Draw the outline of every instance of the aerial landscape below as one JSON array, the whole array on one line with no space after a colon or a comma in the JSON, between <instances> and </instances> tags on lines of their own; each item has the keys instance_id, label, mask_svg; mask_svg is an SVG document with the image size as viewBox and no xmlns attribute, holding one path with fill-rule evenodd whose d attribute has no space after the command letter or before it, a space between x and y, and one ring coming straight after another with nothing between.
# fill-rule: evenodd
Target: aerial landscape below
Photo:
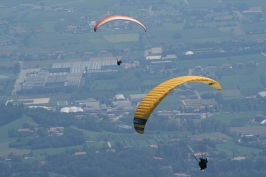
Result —
<instances>
[{"instance_id":1,"label":"aerial landscape below","mask_svg":"<svg viewBox=\"0 0 266 177\"><path fill-rule=\"evenodd\" d=\"M25 177L201 177L266 177L266 14L266 1L260 0L118 0L22 0L0 0L0 134L0 176Z\"/></svg>"}]
</instances>

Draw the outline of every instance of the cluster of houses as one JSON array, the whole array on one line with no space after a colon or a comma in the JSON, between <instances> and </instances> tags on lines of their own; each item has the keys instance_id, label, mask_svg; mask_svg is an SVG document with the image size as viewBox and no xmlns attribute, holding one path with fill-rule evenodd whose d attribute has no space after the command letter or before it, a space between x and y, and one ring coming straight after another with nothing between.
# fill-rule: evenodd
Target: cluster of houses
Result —
<instances>
[{"instance_id":1,"label":"cluster of houses","mask_svg":"<svg viewBox=\"0 0 266 177\"><path fill-rule=\"evenodd\" d=\"M47 136L62 136L64 131L64 127L52 127L48 129L47 130L46 132ZM38 128L30 129L32 128L20 128L16 130L18 131L16 132L21 133L29 133L36 134L36 133L38 130Z\"/></svg>"},{"instance_id":2,"label":"cluster of houses","mask_svg":"<svg viewBox=\"0 0 266 177\"><path fill-rule=\"evenodd\" d=\"M83 113L101 113L106 112L104 113L121 112L130 112L135 110L135 106L132 106L138 102L140 102L143 97L144 99L145 94L138 94L130 95L130 98L125 98L124 94L116 94L113 99L110 99L111 105L108 105L104 103L99 103L101 102L95 99L91 98L90 98L83 100L75 100L70 106L68 102L69 101L62 100L64 101L58 101L57 104L57 109L61 111L59 112L72 113L78 113L76 112Z\"/></svg>"}]
</instances>

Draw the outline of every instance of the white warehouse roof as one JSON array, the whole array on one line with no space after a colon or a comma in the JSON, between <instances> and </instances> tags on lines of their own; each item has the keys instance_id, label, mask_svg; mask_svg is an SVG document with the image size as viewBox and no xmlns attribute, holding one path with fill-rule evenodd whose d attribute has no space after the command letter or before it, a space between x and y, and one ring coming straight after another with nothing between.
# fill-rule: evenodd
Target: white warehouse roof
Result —
<instances>
[{"instance_id":1,"label":"white warehouse roof","mask_svg":"<svg viewBox=\"0 0 266 177\"><path fill-rule=\"evenodd\" d=\"M125 98L123 94L117 94L116 96L115 94L115 99L118 100L125 100Z\"/></svg>"},{"instance_id":2,"label":"white warehouse roof","mask_svg":"<svg viewBox=\"0 0 266 177\"><path fill-rule=\"evenodd\" d=\"M261 97L266 97L266 91L262 91L258 93Z\"/></svg>"},{"instance_id":3,"label":"white warehouse roof","mask_svg":"<svg viewBox=\"0 0 266 177\"><path fill-rule=\"evenodd\" d=\"M83 112L83 109L80 107L64 107L60 109L60 112L68 113L72 112L76 113L74 112Z\"/></svg>"}]
</instances>

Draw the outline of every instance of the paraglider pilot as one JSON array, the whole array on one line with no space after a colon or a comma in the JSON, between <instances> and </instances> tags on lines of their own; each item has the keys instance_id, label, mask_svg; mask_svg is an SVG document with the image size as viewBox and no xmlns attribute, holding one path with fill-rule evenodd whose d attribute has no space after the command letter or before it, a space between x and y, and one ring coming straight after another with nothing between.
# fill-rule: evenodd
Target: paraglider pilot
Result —
<instances>
[{"instance_id":1,"label":"paraglider pilot","mask_svg":"<svg viewBox=\"0 0 266 177\"><path fill-rule=\"evenodd\" d=\"M207 168L207 164L208 162L207 158L203 158L203 154L201 158L199 158L199 160L193 155L196 160L198 161L198 165L200 166L200 170L203 170Z\"/></svg>"},{"instance_id":2,"label":"paraglider pilot","mask_svg":"<svg viewBox=\"0 0 266 177\"><path fill-rule=\"evenodd\" d=\"M208 162L207 158L199 158L200 162L199 160L199 165L201 169L199 170L203 170L207 168L207 164Z\"/></svg>"},{"instance_id":3,"label":"paraglider pilot","mask_svg":"<svg viewBox=\"0 0 266 177\"><path fill-rule=\"evenodd\" d=\"M117 60L117 65L120 65L122 62L122 60Z\"/></svg>"}]
</instances>

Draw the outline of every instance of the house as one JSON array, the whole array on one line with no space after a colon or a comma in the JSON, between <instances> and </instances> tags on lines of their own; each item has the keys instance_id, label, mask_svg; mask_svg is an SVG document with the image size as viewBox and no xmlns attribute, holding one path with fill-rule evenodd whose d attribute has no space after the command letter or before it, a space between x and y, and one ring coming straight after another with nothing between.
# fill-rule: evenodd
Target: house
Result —
<instances>
[{"instance_id":1,"label":"house","mask_svg":"<svg viewBox=\"0 0 266 177\"><path fill-rule=\"evenodd\" d=\"M191 55L195 54L191 51L188 51L183 54L187 55Z\"/></svg>"},{"instance_id":2,"label":"house","mask_svg":"<svg viewBox=\"0 0 266 177\"><path fill-rule=\"evenodd\" d=\"M68 102L64 100L62 101L57 101L57 105L58 109L61 109L63 107L67 107L68 106Z\"/></svg>"},{"instance_id":3,"label":"house","mask_svg":"<svg viewBox=\"0 0 266 177\"><path fill-rule=\"evenodd\" d=\"M231 68L233 67L229 64L224 64L220 67L223 68Z\"/></svg>"},{"instance_id":4,"label":"house","mask_svg":"<svg viewBox=\"0 0 266 177\"><path fill-rule=\"evenodd\" d=\"M177 56L174 54L170 54L168 55L164 56L166 57L162 57L162 59L177 59Z\"/></svg>"},{"instance_id":5,"label":"house","mask_svg":"<svg viewBox=\"0 0 266 177\"><path fill-rule=\"evenodd\" d=\"M184 173L174 173L174 176L177 177L190 177L192 175L188 175Z\"/></svg>"},{"instance_id":6,"label":"house","mask_svg":"<svg viewBox=\"0 0 266 177\"><path fill-rule=\"evenodd\" d=\"M257 94L262 98L266 98L266 91L262 91Z\"/></svg>"},{"instance_id":7,"label":"house","mask_svg":"<svg viewBox=\"0 0 266 177\"><path fill-rule=\"evenodd\" d=\"M245 160L247 158L243 156L237 156L239 157L235 157L232 159L230 160Z\"/></svg>"},{"instance_id":8,"label":"house","mask_svg":"<svg viewBox=\"0 0 266 177\"><path fill-rule=\"evenodd\" d=\"M31 130L28 128L22 128L24 129L20 129L16 130L19 132L17 133L29 132Z\"/></svg>"},{"instance_id":9,"label":"house","mask_svg":"<svg viewBox=\"0 0 266 177\"><path fill-rule=\"evenodd\" d=\"M111 148L107 149L107 152L111 152L115 153L117 151L115 149Z\"/></svg>"},{"instance_id":10,"label":"house","mask_svg":"<svg viewBox=\"0 0 266 177\"><path fill-rule=\"evenodd\" d=\"M160 55L156 55L154 56L148 56L147 55L146 60L159 60L163 57Z\"/></svg>"},{"instance_id":11,"label":"house","mask_svg":"<svg viewBox=\"0 0 266 177\"><path fill-rule=\"evenodd\" d=\"M86 152L82 151L84 152L75 152L74 155L86 155Z\"/></svg>"},{"instance_id":12,"label":"house","mask_svg":"<svg viewBox=\"0 0 266 177\"><path fill-rule=\"evenodd\" d=\"M117 94L116 96L115 94L115 98L117 101L121 100L125 100L125 98L123 94Z\"/></svg>"},{"instance_id":13,"label":"house","mask_svg":"<svg viewBox=\"0 0 266 177\"><path fill-rule=\"evenodd\" d=\"M162 160L164 158L154 156L153 158L156 160Z\"/></svg>"}]
</instances>

